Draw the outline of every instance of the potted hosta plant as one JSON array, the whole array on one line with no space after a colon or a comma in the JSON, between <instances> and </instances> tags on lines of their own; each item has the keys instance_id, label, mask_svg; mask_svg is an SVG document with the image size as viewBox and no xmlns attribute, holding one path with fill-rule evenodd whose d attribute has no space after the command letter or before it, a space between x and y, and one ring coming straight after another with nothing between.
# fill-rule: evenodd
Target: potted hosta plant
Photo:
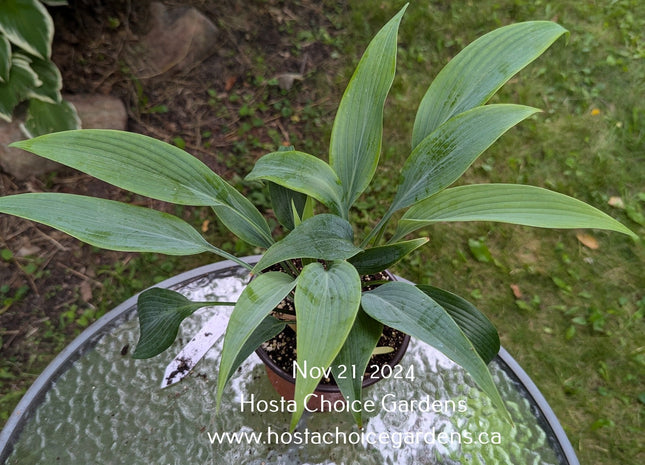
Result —
<instances>
[{"instance_id":1,"label":"potted hosta plant","mask_svg":"<svg viewBox=\"0 0 645 465\"><path fill-rule=\"evenodd\" d=\"M295 427L305 409L304 400L314 391L324 371L358 367L358 376L336 380L345 398L360 402L362 375L386 325L432 345L463 367L497 407L508 415L486 365L500 349L497 333L485 317L471 304L459 296L434 287L378 278L380 274L429 240L409 236L419 229L436 222L467 221L496 221L550 228L597 228L635 235L614 219L581 201L538 187L508 184L487 184L450 187L478 157L506 131L539 110L515 104L485 104L502 85L567 31L551 21L526 22L502 27L476 40L450 61L430 85L418 108L412 135L411 152L400 171L397 190L381 220L360 238L351 223L353 206L375 176L381 148L384 104L394 77L398 29L405 7L370 42L341 100L332 129L328 161L286 146L259 159L247 179L268 182L274 214L282 227L273 232L262 214L239 192L195 158L176 147L138 134L101 130L85 130L56 133L13 144L21 148L72 167L137 194L177 204L210 206L222 224L247 243L266 250L254 267L208 242L194 229L179 218L150 209L112 201L67 194L37 193L1 197L0 211L50 225L95 246L109 249L183 255L210 252L238 263L254 276L236 303L229 322L220 359L217 396L219 401L227 382L246 356L288 326L295 330L298 366L318 367L319 377L297 372L291 428ZM140 340L133 356L146 359L163 351L174 341L180 322L201 307L218 303L191 302L170 290L150 289L139 296ZM360 425L360 410L354 413Z\"/></svg>"}]
</instances>

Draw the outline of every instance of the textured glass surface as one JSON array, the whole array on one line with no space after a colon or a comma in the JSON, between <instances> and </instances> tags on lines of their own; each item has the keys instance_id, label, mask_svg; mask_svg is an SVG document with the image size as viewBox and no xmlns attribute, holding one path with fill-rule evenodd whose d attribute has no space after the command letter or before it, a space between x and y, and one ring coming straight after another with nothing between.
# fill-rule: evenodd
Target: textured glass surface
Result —
<instances>
[{"instance_id":1,"label":"textured glass surface","mask_svg":"<svg viewBox=\"0 0 645 465\"><path fill-rule=\"evenodd\" d=\"M250 412L249 402L242 411L242 400L255 399L254 407L261 408L270 401L280 401L266 378L263 366L255 354L246 361L230 382L218 414L215 410L218 356L223 336L185 380L165 389L160 389L165 367L205 320L220 314L219 331L223 333L231 308L204 309L182 324L178 340L170 350L151 360L135 360L123 352L134 347L138 337L137 320L129 320L109 332L58 379L25 427L6 464L168 464L437 464L558 464L562 461L552 447L556 440L548 436L536 420L537 410L521 393L521 388L493 361L491 371L513 417L514 426L506 422L462 370L429 346L413 340L402 362L401 378L382 381L364 391L364 399L374 402L374 412L368 414L364 431L358 431L349 413L306 413L295 432L288 433L290 412ZM245 285L245 273L236 267L197 278L176 288L194 300L235 300ZM414 379L405 378L413 371Z\"/></svg>"}]
</instances>

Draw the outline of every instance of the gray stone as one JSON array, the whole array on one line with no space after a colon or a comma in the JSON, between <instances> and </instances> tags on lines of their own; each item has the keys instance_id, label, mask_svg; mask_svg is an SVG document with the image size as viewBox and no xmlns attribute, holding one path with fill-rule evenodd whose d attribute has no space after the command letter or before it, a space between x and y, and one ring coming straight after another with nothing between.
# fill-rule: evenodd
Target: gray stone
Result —
<instances>
[{"instance_id":1,"label":"gray stone","mask_svg":"<svg viewBox=\"0 0 645 465\"><path fill-rule=\"evenodd\" d=\"M63 95L63 98L75 106L81 120L82 127L86 129L108 129L125 130L127 126L127 120L128 116L125 106L121 100L113 96L96 94L82 94L77 95Z\"/></svg>"},{"instance_id":2,"label":"gray stone","mask_svg":"<svg viewBox=\"0 0 645 465\"><path fill-rule=\"evenodd\" d=\"M33 175L37 176L57 169L61 166L57 163L52 161L32 154L19 149L7 147L10 143L25 139L25 136L20 129L21 122L15 118L11 123L0 122L0 165L5 172L12 175L19 180L25 179Z\"/></svg>"},{"instance_id":3,"label":"gray stone","mask_svg":"<svg viewBox=\"0 0 645 465\"><path fill-rule=\"evenodd\" d=\"M140 78L149 78L169 72L188 72L211 55L217 50L217 42L218 28L206 17L194 8L177 8L170 10L160 2L153 2L150 7L151 17L151 29L141 40L138 44L128 50L127 61L134 73Z\"/></svg>"},{"instance_id":4,"label":"gray stone","mask_svg":"<svg viewBox=\"0 0 645 465\"><path fill-rule=\"evenodd\" d=\"M56 170L66 169L63 165L18 149L8 147L9 144L26 138L20 128L21 121L16 118L10 123L0 122L0 166L6 172L19 180L23 180L33 176L38 176ZM83 128L96 128L125 130L127 123L127 113L123 102L117 98L111 96L97 95L69 95L63 97L76 107Z\"/></svg>"}]
</instances>

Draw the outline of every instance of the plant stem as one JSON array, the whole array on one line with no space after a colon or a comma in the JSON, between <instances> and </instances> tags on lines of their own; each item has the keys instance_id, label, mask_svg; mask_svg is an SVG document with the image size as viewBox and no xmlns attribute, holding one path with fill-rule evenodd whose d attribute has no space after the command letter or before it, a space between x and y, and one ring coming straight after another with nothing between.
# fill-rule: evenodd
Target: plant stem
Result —
<instances>
[{"instance_id":1,"label":"plant stem","mask_svg":"<svg viewBox=\"0 0 645 465\"><path fill-rule=\"evenodd\" d=\"M385 224L379 231L374 241L375 246L376 245L380 243L384 234L385 230Z\"/></svg>"},{"instance_id":2,"label":"plant stem","mask_svg":"<svg viewBox=\"0 0 645 465\"><path fill-rule=\"evenodd\" d=\"M250 271L253 270L253 266L249 264L229 253L217 248L213 247L214 248L210 250L217 255L221 256L230 260L243 267Z\"/></svg>"},{"instance_id":3,"label":"plant stem","mask_svg":"<svg viewBox=\"0 0 645 465\"><path fill-rule=\"evenodd\" d=\"M385 227L389 221L393 213L390 208L385 214L360 245L361 249L367 247L371 242L375 245L380 241L384 232Z\"/></svg>"},{"instance_id":4,"label":"plant stem","mask_svg":"<svg viewBox=\"0 0 645 465\"><path fill-rule=\"evenodd\" d=\"M279 263L284 270L286 271L284 272L290 273L294 278L298 276L298 271L294 265L290 260Z\"/></svg>"}]
</instances>

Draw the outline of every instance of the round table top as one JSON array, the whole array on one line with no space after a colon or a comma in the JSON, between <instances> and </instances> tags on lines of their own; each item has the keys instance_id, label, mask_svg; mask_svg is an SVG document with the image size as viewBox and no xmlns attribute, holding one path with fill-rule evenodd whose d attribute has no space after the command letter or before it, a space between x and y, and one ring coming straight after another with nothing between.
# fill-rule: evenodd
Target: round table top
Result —
<instances>
[{"instance_id":1,"label":"round table top","mask_svg":"<svg viewBox=\"0 0 645 465\"><path fill-rule=\"evenodd\" d=\"M47 368L23 398L0 435L0 463L11 465L70 463L133 464L288 464L384 464L388 463L435 464L481 463L486 464L579 464L561 425L537 388L511 356L504 349L488 367L513 419L513 426L501 417L464 371L433 348L414 339L402 361L399 376L384 380L363 391L365 426L359 431L348 412L306 413L295 432L288 432L290 413L273 390L258 357L252 354L231 379L218 413L215 408L218 356L231 307L204 308L183 322L175 345L154 359L136 360L127 355L138 339L135 295L99 320L74 341ZM228 261L202 267L167 280L157 286L174 289L194 300L234 301L247 283L247 271ZM184 380L166 388L159 387L167 365L207 320L218 335L215 345ZM252 264L258 257L247 258Z\"/></svg>"}]
</instances>

